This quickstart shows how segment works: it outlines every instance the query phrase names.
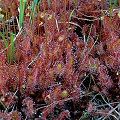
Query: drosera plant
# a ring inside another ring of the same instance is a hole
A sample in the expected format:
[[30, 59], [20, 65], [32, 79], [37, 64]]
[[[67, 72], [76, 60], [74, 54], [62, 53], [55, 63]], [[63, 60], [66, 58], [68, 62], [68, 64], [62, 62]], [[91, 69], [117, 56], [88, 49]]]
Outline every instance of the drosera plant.
[[[108, 119], [112, 120], [120, 117], [119, 110], [119, 84], [120, 78], [119, 73], [120, 55], [119, 51], [120, 46], [119, 33], [119, 17], [117, 12], [111, 17], [102, 13], [107, 9], [106, 5], [106, 1], [94, 0], [83, 1], [77, 0], [67, 0], [63, 1], [51, 0], [36, 0], [28, 1], [24, 0], [18, 1], [17, 5], [19, 6], [21, 10], [16, 16], [19, 17], [18, 24], [18, 33], [14, 34], [11, 29], [5, 27], [2, 28], [0, 34], [0, 41], [4, 40], [0, 45], [5, 47], [4, 51], [0, 51], [0, 60], [3, 62], [0, 67], [0, 100], [0, 119], [14, 119], [18, 120], [27, 119], [68, 119]], [[10, 13], [12, 7], [7, 5], [13, 0], [8, 1], [3, 0], [7, 10], [7, 15], [14, 15], [16, 14]], [[7, 16], [6, 20], [9, 21], [10, 27], [12, 27], [10, 20], [11, 16]], [[15, 8], [14, 13], [19, 12]], [[27, 12], [30, 12], [29, 16], [27, 16]], [[7, 32], [3, 32], [5, 28]], [[100, 18], [104, 16], [104, 19]], [[7, 55], [7, 63], [6, 61], [6, 57]], [[7, 111], [5, 110], [7, 105]]]

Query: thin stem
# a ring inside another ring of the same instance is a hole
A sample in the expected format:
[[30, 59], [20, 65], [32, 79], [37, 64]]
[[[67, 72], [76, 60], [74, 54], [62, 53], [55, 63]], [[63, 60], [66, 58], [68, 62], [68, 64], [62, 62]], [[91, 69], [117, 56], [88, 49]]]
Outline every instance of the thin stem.
[[7, 111], [8, 112], [7, 108], [0, 99], [1, 106], [2, 105], [6, 112]]
[[[112, 109], [114, 109], [114, 110], [120, 117], [120, 113], [119, 113], [108, 103], [107, 102], [102, 95], [103, 94], [100, 94], [105, 103]], [[118, 104], [119, 105], [120, 107], [120, 104]], [[112, 110], [112, 112], [113, 112], [113, 111]], [[110, 113], [111, 113], [111, 112], [110, 111]]]

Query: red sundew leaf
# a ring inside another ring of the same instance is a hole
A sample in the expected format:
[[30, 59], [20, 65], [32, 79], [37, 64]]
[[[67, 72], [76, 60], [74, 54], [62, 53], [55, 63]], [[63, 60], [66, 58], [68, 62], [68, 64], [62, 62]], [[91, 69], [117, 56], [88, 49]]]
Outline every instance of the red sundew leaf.
[[[16, 16], [18, 13], [18, 8], [17, 10], [18, 6], [18, 1], [14, 1], [13, 3], [13, 0], [8, 0], [10, 1], [4, 0], [4, 3], [2, 7], [3, 7], [3, 9], [8, 11], [9, 9], [10, 16]], [[7, 6], [7, 7], [6, 8], [6, 6]]]
[[100, 20], [99, 19], [95, 19], [93, 23], [96, 27], [97, 31], [100, 32], [101, 30]]
[[71, 52], [72, 50], [72, 43], [71, 42], [67, 42], [67, 49], [66, 47], [67, 51], [67, 52]]
[[53, 45], [51, 50], [53, 55], [57, 55], [58, 52], [60, 48], [60, 45], [56, 42], [55, 41], [54, 46]]
[[55, 104], [53, 103], [47, 106], [47, 107], [42, 110], [42, 115], [41, 113], [43, 120], [46, 120], [46, 118], [51, 112], [52, 114], [55, 106]]
[[90, 113], [94, 111], [95, 109], [95, 105], [94, 104], [90, 102], [88, 105], [87, 111]]
[[9, 77], [6, 82], [6, 88], [11, 91], [15, 91], [18, 85], [18, 79], [15, 75], [14, 77]]
[[[53, 79], [54, 77], [54, 69], [52, 68], [47, 68], [45, 71], [46, 75], [48, 78], [49, 79]], [[52, 81], [51, 80], [51, 82], [52, 82]]]
[[56, 1], [54, 0], [53, 5], [52, 3], [52, 8], [56, 9], [54, 10], [56, 14], [59, 14], [61, 11], [61, 6], [62, 8], [61, 1]]
[[[107, 42], [107, 47], [108, 51], [112, 56], [114, 52], [118, 52], [116, 51], [120, 49], [119, 46], [120, 48], [119, 40], [116, 35], [116, 37], [111, 36], [111, 38], [109, 42]], [[112, 34], [112, 33], [111, 32], [111, 34]]]
[[115, 57], [113, 56], [108, 56], [105, 60], [106, 66], [110, 68], [114, 68], [114, 67], [116, 63], [117, 62]]
[[25, 32], [26, 30], [27, 36], [28, 34], [30, 38], [33, 38], [35, 34], [34, 33], [35, 27], [32, 27], [28, 25], [30, 24], [26, 23], [24, 25]]
[[44, 59], [42, 57], [38, 57], [36, 61], [35, 60], [36, 68], [39, 64], [40, 65], [44, 64]]
[[117, 55], [117, 60], [119, 66], [120, 64], [120, 52], [118, 52]]
[[12, 76], [16, 76], [16, 73], [17, 69], [18, 69], [16, 64], [12, 65], [10, 65], [8, 69], [8, 73], [10, 77], [11, 76], [12, 78]]
[[79, 68], [85, 70], [86, 71], [89, 67], [89, 56], [87, 54], [85, 57], [84, 55], [81, 61], [80, 66]]
[[29, 97], [25, 98], [22, 102], [23, 106], [27, 106], [28, 107], [24, 109], [23, 107], [25, 113], [29, 118], [33, 118], [34, 116], [34, 110], [35, 112], [34, 104], [33, 100]]
[[101, 74], [108, 74], [108, 71], [106, 66], [102, 65], [101, 64], [98, 68], [98, 72]]
[[100, 90], [95, 84], [93, 87], [92, 85], [92, 89], [97, 92], [101, 91]]
[[85, 24], [83, 27], [82, 31], [83, 35], [85, 34], [89, 34], [86, 32], [88, 32], [89, 28], [89, 26]]
[[80, 64], [85, 66], [88, 65], [89, 65], [89, 56], [87, 55], [86, 54], [88, 53], [85, 54], [86, 56], [83, 57], [81, 63]]
[[[77, 89], [81, 86], [79, 85], [78, 85], [78, 81], [76, 85], [78, 86], [74, 86], [75, 87], [71, 89], [71, 93], [70, 96], [72, 96], [74, 101], [79, 101], [78, 94], [80, 97], [81, 93], [79, 89]], [[79, 83], [81, 84], [80, 81]]]
[[72, 74], [65, 74], [65, 76], [64, 76], [66, 83], [65, 81], [66, 86], [68, 83], [71, 87], [71, 85], [74, 87], [78, 86], [77, 85], [78, 75], [75, 74], [73, 70], [71, 73]]
[[51, 97], [53, 97], [49, 94], [45, 96], [44, 100], [47, 104], [51, 103], [52, 99]]
[[107, 16], [104, 16], [103, 22], [104, 26], [105, 29], [103, 30], [108, 29], [106, 30], [111, 31], [113, 27], [111, 20], [111, 18]]
[[61, 45], [59, 50], [57, 54], [57, 58], [58, 60], [62, 60], [63, 58], [63, 56], [62, 56], [66, 50], [66, 46], [65, 48], [64, 45], [65, 44]]
[[103, 43], [101, 42], [96, 46], [97, 52], [100, 56], [101, 55], [105, 53], [104, 49], [103, 48]]
[[5, 96], [3, 97], [5, 98], [4, 105], [9, 109], [10, 106], [14, 104], [15, 104], [14, 97], [13, 98], [13, 93], [11, 92], [6, 92]]
[[[76, 9], [75, 10], [75, 14], [76, 14], [80, 17], [78, 18], [82, 18], [83, 17], [83, 13], [80, 11]], [[73, 22], [75, 22], [74, 20]]]
[[21, 120], [22, 116], [21, 118], [21, 113], [17, 111], [13, 111], [9, 113], [8, 118], [9, 120], [13, 119], [14, 120]]
[[[90, 14], [92, 14], [94, 22], [96, 20], [99, 20], [100, 16], [101, 18], [101, 11], [99, 9], [99, 8], [95, 10], [90, 12]], [[99, 26], [98, 24], [97, 28]], [[96, 19], [97, 17], [98, 19]]]
[[56, 25], [56, 21], [55, 14], [53, 12], [49, 11], [48, 10], [48, 14], [46, 14], [45, 19], [45, 24], [47, 27], [47, 31], [50, 31], [50, 40], [52, 40], [52, 36], [53, 38], [55, 31], [56, 33], [57, 26]]
[[8, 76], [9, 68], [6, 64], [5, 66], [0, 66], [0, 78], [2, 75], [6, 75], [5, 76], [3, 76], [7, 78]]
[[120, 39], [118, 39], [118, 45], [120, 45]]
[[[97, 1], [93, 0], [95, 1], [90, 0], [92, 1], [87, 2], [89, 1], [87, 1], [81, 2], [80, 7], [82, 8], [79, 10], [85, 14], [94, 16], [93, 15], [95, 14], [91, 14], [93, 13], [95, 12], [92, 12], [96, 10], [100, 8], [97, 8], [100, 6], [100, 2], [96, 0]], [[96, 16], [97, 15], [95, 15], [95, 16]]]
[[[32, 43], [33, 45], [33, 49], [36, 49], [39, 48], [37, 49], [41, 48], [42, 46], [43, 41], [41, 41], [39, 36], [37, 35], [33, 38]], [[38, 52], [37, 53], [40, 51], [38, 49]]]
[[90, 57], [89, 62], [90, 70], [97, 70], [97, 69], [100, 65], [100, 61], [97, 59], [93, 59], [95, 58]]
[[7, 119], [8, 113], [4, 112], [0, 112], [0, 119], [3, 120], [1, 119], [10, 120], [8, 119]]
[[24, 41], [22, 42], [23, 46], [23, 48], [26, 52], [27, 54], [27, 52], [30, 48], [30, 39], [28, 37], [24, 37]]
[[85, 45], [85, 44], [83, 40], [79, 39], [77, 39], [75, 45], [76, 43], [76, 45], [79, 49], [81, 52], [82, 54], [83, 49], [84, 51]]
[[88, 2], [84, 2], [82, 3], [81, 4], [81, 9], [82, 7], [81, 11], [85, 13], [83, 14], [87, 14], [90, 10], [90, 6]]
[[0, 73], [1, 71], [0, 76], [0, 91], [4, 85], [5, 85], [8, 78], [8, 72], [7, 71], [8, 67], [7, 70], [4, 66], [3, 68], [0, 68]]
[[66, 74], [69, 75], [73, 72], [73, 68], [68, 64], [70, 63], [66, 64]]
[[110, 32], [110, 37], [112, 40], [113, 41], [117, 42], [118, 38], [117, 34], [113, 31]]
[[59, 45], [63, 44], [66, 38], [66, 35], [63, 30], [59, 32], [54, 33], [56, 32], [53, 33], [56, 35], [53, 36], [54, 40], [55, 43], [56, 41]]
[[56, 74], [60, 74], [61, 75], [65, 73], [65, 67], [63, 62], [61, 61], [57, 61], [54, 65], [54, 71]]
[[[77, 85], [78, 77], [80, 76], [73, 74], [72, 77], [72, 82], [74, 87], [78, 86]], [[77, 92], [77, 91], [76, 90], [76, 92]]]
[[13, 8], [10, 8], [10, 13], [12, 13], [12, 16], [17, 16], [18, 12], [17, 7], [13, 2], [11, 7]]
[[35, 88], [33, 87], [37, 84], [38, 80], [37, 81], [38, 77], [37, 79], [38, 71], [40, 69], [36, 68], [32, 68], [32, 70], [29, 70], [28, 74], [27, 75], [27, 83], [26, 87], [31, 88]]
[[103, 73], [104, 74], [100, 74], [98, 77], [99, 82], [100, 81], [101, 86], [108, 88], [108, 89], [112, 87], [113, 85], [113, 81], [112, 80], [107, 74]]
[[118, 78], [118, 85], [120, 89], [120, 75]]
[[90, 52], [92, 50], [94, 49], [94, 40], [91, 36], [90, 39], [88, 42], [87, 50], [88, 48]]
[[42, 95], [43, 100], [48, 104], [50, 104], [51, 103], [53, 98], [50, 93], [50, 91], [44, 91]]
[[26, 69], [28, 68], [24, 66], [26, 65], [22, 64], [19, 66], [21, 68], [19, 72], [19, 69], [16, 73], [16, 76], [19, 76], [19, 80], [20, 80], [19, 82], [20, 88], [21, 93], [22, 91], [26, 86], [24, 85], [26, 85], [27, 71]]
[[33, 74], [33, 84], [36, 84], [37, 81], [38, 69], [36, 68]]
[[60, 100], [61, 96], [61, 85], [57, 86], [53, 91], [53, 96], [52, 96], [54, 100]]
[[38, 80], [37, 81], [40, 86], [44, 89], [45, 88], [49, 85], [48, 79], [46, 78], [45, 73], [43, 70], [38, 77]]
[[91, 34], [90, 35], [94, 38], [95, 38], [97, 34], [96, 31], [96, 26], [92, 24], [91, 27]]
[[44, 81], [43, 86], [45, 82], [45, 87], [47, 87], [51, 85], [53, 82], [54, 84], [54, 78], [51, 78], [46, 75], [46, 73], [44, 73], [43, 80]]
[[65, 118], [69, 118], [70, 117], [70, 113], [69, 110], [65, 110], [61, 112], [59, 116], [60, 120], [64, 120]]
[[99, 2], [102, 9], [106, 9], [106, 6], [108, 1], [106, 0], [102, 1], [104, 0], [101, 0], [101, 1], [99, 0]]
[[5, 53], [0, 53], [0, 66], [5, 66], [5, 64], [6, 58]]
[[75, 41], [79, 39], [77, 35], [78, 34], [72, 33], [70, 36], [71, 42], [73, 43], [77, 42]]
[[102, 91], [101, 92], [106, 95], [109, 95], [108, 91], [106, 87], [102, 87]]
[[41, 56], [45, 61], [46, 57], [46, 53], [44, 48], [41, 52]]
[[120, 14], [119, 10], [118, 12], [117, 10], [114, 14], [114, 15], [112, 22], [113, 26], [114, 24], [114, 29], [119, 37], [120, 27], [120, 23], [119, 25], [120, 21], [120, 17], [117, 15]]
[[[4, 82], [3, 80], [0, 80], [0, 92], [1, 92]], [[0, 78], [1, 78], [1, 77], [0, 76]]]
[[66, 63], [70, 65], [72, 68], [74, 61], [74, 57], [71, 52], [67, 52]]
[[32, 75], [28, 75], [27, 78], [27, 86], [25, 87], [30, 88], [31, 88], [35, 86], [33, 83], [33, 76]]
[[37, 43], [39, 46], [40, 49], [42, 44], [43, 45], [45, 38], [41, 36], [38, 36], [39, 41]]

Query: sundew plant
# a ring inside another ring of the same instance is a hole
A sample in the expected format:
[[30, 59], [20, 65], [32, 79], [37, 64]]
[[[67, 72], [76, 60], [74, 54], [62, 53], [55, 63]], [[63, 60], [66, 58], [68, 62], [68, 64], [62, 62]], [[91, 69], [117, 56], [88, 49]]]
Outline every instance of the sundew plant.
[[120, 120], [120, 23], [120, 0], [8, 0], [0, 0], [0, 119], [11, 120]]

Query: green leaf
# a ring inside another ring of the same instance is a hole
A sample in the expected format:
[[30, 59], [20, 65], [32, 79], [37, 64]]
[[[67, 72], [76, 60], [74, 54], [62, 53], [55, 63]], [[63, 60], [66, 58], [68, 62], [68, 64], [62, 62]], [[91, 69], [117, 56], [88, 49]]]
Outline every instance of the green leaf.
[[5, 16], [3, 14], [0, 14], [0, 19], [1, 19]]
[[23, 0], [23, 3], [26, 3], [27, 1], [28, 0]]
[[38, 4], [38, 0], [34, 0], [34, 5], [37, 5]]
[[26, 5], [27, 0], [20, 0], [20, 10], [19, 21], [20, 27], [21, 29], [24, 19], [24, 12]]
[[0, 99], [0, 103], [7, 112], [8, 112], [8, 109], [7, 108], [1, 100]]
[[119, 9], [118, 16], [120, 19], [120, 11]]
[[71, 19], [74, 13], [74, 9], [70, 14], [70, 19]]
[[50, 8], [50, 0], [48, 0], [48, 5]]
[[2, 11], [2, 8], [0, 8], [0, 11]]
[[113, 6], [116, 7], [118, 3], [118, 0], [115, 1]]
[[4, 40], [5, 46], [7, 49], [8, 47], [8, 40], [5, 40], [5, 38], [4, 34], [0, 31], [0, 34], [3, 40]]

